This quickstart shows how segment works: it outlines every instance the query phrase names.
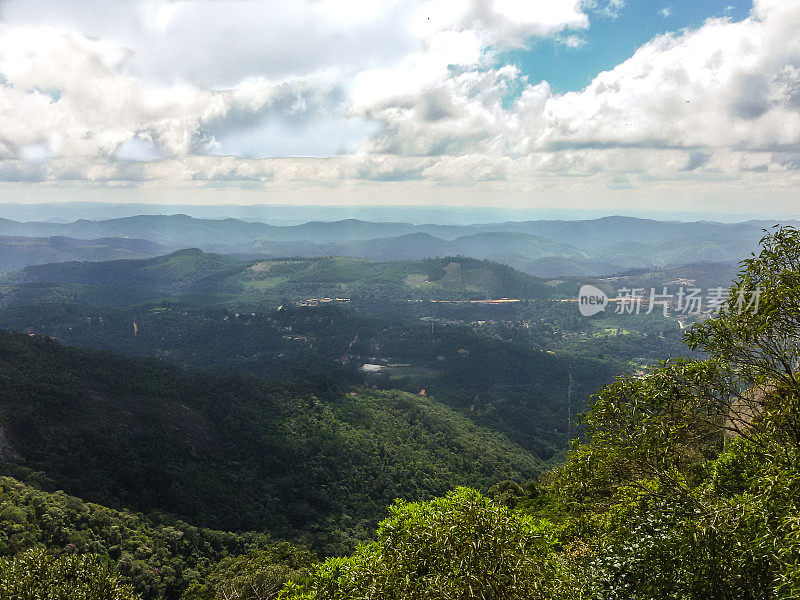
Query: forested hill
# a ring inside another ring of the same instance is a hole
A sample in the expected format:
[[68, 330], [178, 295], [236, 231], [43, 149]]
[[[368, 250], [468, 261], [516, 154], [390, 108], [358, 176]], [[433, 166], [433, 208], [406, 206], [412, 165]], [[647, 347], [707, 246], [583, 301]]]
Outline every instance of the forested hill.
[[422, 298], [479, 299], [507, 297], [524, 298], [546, 298], [557, 291], [543, 280], [496, 263], [460, 257], [449, 257], [417, 261], [377, 262], [348, 258], [322, 257], [306, 259], [243, 260], [230, 256], [203, 252], [197, 249], [184, 249], [171, 254], [147, 259], [98, 262], [71, 262], [32, 266], [0, 278], [0, 297], [1, 301], [75, 300], [97, 305], [108, 304], [118, 306], [170, 297], [202, 295], [204, 303], [233, 301], [276, 302], [283, 297], [298, 299], [313, 297], [370, 297], [378, 295], [386, 299], [418, 299]]
[[329, 385], [283, 385], [261, 380], [222, 379], [185, 372], [168, 365], [99, 352], [68, 349], [48, 339], [0, 332], [0, 413], [3, 471], [25, 477], [36, 471], [52, 484], [87, 500], [148, 511], [159, 510], [190, 518], [199, 525], [231, 530], [268, 530], [278, 535], [297, 535], [330, 552], [342, 551], [366, 536], [394, 498], [427, 498], [463, 483], [486, 488], [504, 478], [530, 479], [541, 467], [537, 459], [499, 434], [486, 430], [431, 398], [396, 391], [341, 390]]
[[[48, 551], [67, 556], [86, 553], [100, 556], [102, 561], [115, 564], [123, 582], [128, 585], [144, 600], [166, 599], [175, 600], [189, 587], [204, 579], [222, 559], [250, 552], [265, 552], [286, 556], [293, 554], [299, 560], [308, 559], [309, 553], [298, 552], [266, 535], [253, 533], [238, 534], [199, 528], [168, 517], [151, 518], [126, 510], [113, 510], [60, 492], [46, 492], [8, 477], [0, 477], [0, 559], [29, 549], [45, 547]], [[6, 577], [0, 577], [0, 598], [6, 589], [3, 584], [11, 584]], [[46, 585], [40, 571], [35, 577], [42, 588]]]
[[[190, 249], [146, 260], [87, 263], [76, 262], [30, 267], [0, 279], [0, 327], [54, 337], [65, 344], [170, 360], [180, 366], [226, 374], [234, 372], [281, 380], [343, 377], [345, 381], [418, 392], [424, 388], [477, 423], [508, 434], [515, 441], [544, 459], [565, 448], [572, 418], [585, 407], [587, 397], [613, 378], [614, 363], [588, 355], [580, 360], [558, 347], [557, 352], [547, 347], [548, 339], [560, 337], [559, 329], [576, 321], [574, 306], [525, 300], [539, 295], [558, 294], [577, 285], [568, 281], [553, 285], [500, 264], [457, 257], [414, 262], [382, 263], [327, 257], [312, 259], [249, 261]], [[642, 354], [655, 343], [661, 358], [664, 338], [653, 334], [640, 345]], [[367, 362], [382, 365], [381, 375], [367, 377], [358, 369]], [[496, 299], [506, 296], [517, 302], [482, 305], [464, 299]], [[554, 315], [555, 323], [541, 323], [545, 315]]]

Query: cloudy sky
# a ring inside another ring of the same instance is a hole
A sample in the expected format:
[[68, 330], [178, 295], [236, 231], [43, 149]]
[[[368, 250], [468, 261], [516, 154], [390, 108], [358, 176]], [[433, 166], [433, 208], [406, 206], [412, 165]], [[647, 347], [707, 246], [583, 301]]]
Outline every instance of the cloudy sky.
[[800, 0], [680, 0], [240, 0], [123, 2], [0, 0], [0, 201], [111, 200], [119, 201], [449, 204], [608, 209], [637, 206], [647, 210], [800, 215]]

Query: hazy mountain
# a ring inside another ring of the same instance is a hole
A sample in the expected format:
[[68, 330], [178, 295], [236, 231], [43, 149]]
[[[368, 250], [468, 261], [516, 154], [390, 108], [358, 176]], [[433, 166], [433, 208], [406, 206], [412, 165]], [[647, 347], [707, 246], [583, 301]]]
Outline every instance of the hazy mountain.
[[171, 249], [197, 247], [207, 251], [269, 257], [336, 255], [387, 261], [458, 255], [489, 259], [541, 276], [589, 275], [608, 274], [631, 268], [677, 265], [689, 262], [738, 260], [754, 249], [770, 222], [757, 221], [735, 224], [707, 222], [669, 222], [627, 217], [614, 217], [577, 221], [535, 221], [466, 225], [417, 225], [399, 222], [371, 222], [352, 219], [329, 222], [318, 221], [288, 226], [278, 226], [232, 219], [198, 219], [183, 215], [142, 215], [101, 221], [80, 220], [67, 224], [0, 220], [0, 236], [66, 236], [81, 239], [130, 237], [152, 241]]
[[19, 237], [0, 237], [0, 273], [9, 272], [33, 265], [70, 261], [104, 261], [118, 259], [147, 257], [165, 253], [164, 247], [157, 243], [148, 240], [121, 238], [109, 238], [90, 240], [82, 240], [64, 237], [35, 238]]
[[344, 243], [263, 242], [256, 244], [252, 248], [278, 255], [293, 256], [299, 255], [308, 256], [330, 255], [346, 256], [371, 260], [416, 260], [426, 258], [461, 255], [481, 259], [488, 259], [507, 264], [515, 257], [519, 262], [546, 257], [558, 257], [578, 259], [586, 259], [591, 256], [582, 250], [544, 238], [517, 233], [499, 232], [488, 232], [459, 237], [453, 240], [447, 240], [425, 233], [413, 233], [401, 236], [363, 240]]
[[[338, 205], [222, 204], [166, 204], [95, 202], [45, 202], [41, 203], [0, 203], [0, 216], [19, 221], [42, 221], [68, 223], [80, 219], [103, 220], [147, 214], [186, 214], [193, 217], [210, 219], [233, 218], [279, 225], [292, 225], [305, 223], [313, 220], [334, 221], [354, 218], [361, 220], [381, 222], [406, 222], [418, 224], [430, 223], [458, 225], [504, 221], [520, 221], [536, 219], [591, 218], [601, 217], [603, 211], [549, 208], [515, 208], [467, 206], [419, 205]], [[669, 218], [711, 218], [688, 214], [676, 214], [673, 210]], [[639, 215], [646, 218], [663, 218], [663, 214], [646, 212]], [[734, 220], [733, 215], [727, 215], [726, 221]]]
[[686, 264], [699, 261], [714, 262], [722, 262], [740, 259], [747, 256], [756, 248], [761, 235], [760, 231], [739, 229], [732, 231], [695, 238], [664, 241], [641, 242], [637, 241], [625, 241], [602, 247], [595, 252], [595, 256], [612, 264], [632, 268]]
[[593, 250], [621, 242], [634, 241], [649, 243], [662, 242], [686, 242], [694, 246], [707, 239], [744, 237], [757, 243], [763, 234], [762, 230], [776, 224], [768, 221], [750, 221], [745, 223], [729, 224], [703, 221], [695, 222], [660, 221], [630, 217], [612, 216], [589, 220], [565, 221], [536, 221], [503, 223], [489, 226], [498, 231], [512, 231], [545, 237], [578, 247]]

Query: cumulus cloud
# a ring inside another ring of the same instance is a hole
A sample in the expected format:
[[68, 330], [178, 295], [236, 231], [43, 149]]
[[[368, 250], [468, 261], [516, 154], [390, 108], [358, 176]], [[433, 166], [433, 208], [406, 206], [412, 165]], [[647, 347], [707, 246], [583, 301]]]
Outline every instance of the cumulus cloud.
[[756, 0], [750, 17], [740, 22], [714, 18], [694, 30], [660, 36], [643, 45], [630, 59], [596, 77], [583, 91], [555, 94], [546, 82], [530, 81], [514, 66], [496, 66], [495, 53], [529, 44], [532, 38], [545, 36], [580, 46], [580, 32], [595, 18], [615, 17], [625, 6], [623, 1], [537, 0], [355, 0], [124, 2], [111, 15], [105, 3], [49, 4], [11, 1], [2, 4], [0, 30], [0, 181], [173, 182], [309, 182], [376, 181], [469, 182], [546, 181], [548, 177], [605, 177], [609, 187], [633, 189], [644, 180], [768, 176], [795, 182], [800, 162], [800, 9], [796, 1]]
[[53, 156], [101, 159], [140, 154], [182, 156], [203, 151], [214, 142], [214, 133], [230, 120], [241, 123], [256, 120], [265, 114], [302, 114], [319, 109], [319, 92], [301, 81], [270, 82], [262, 79], [247, 79], [230, 89], [210, 90], [186, 84], [175, 84], [168, 87], [151, 87], [125, 72], [127, 53], [117, 46], [46, 26], [4, 27], [0, 29], [0, 68], [4, 81], [0, 89], [0, 139], [6, 151], [22, 159], [34, 147], [45, 147]]
[[357, 107], [358, 113], [383, 125], [381, 134], [370, 142], [369, 151], [403, 155], [454, 155], [477, 153], [509, 157], [582, 148], [609, 151], [615, 148], [633, 148], [658, 154], [668, 149], [683, 150], [688, 171], [716, 168], [713, 160], [698, 160], [717, 151], [780, 152], [800, 147], [800, 42], [800, 4], [763, 0], [757, 1], [751, 17], [737, 24], [726, 19], [711, 19], [697, 30], [660, 36], [640, 48], [629, 60], [598, 76], [582, 91], [555, 95], [545, 83], [527, 85], [510, 107], [503, 101], [522, 76], [513, 68], [475, 69], [453, 74], [417, 89]]
[[548, 125], [543, 134], [530, 142], [537, 147], [552, 145], [637, 145], [647, 147], [730, 147], [755, 150], [783, 148], [800, 144], [800, 111], [796, 101], [796, 74], [800, 61], [800, 40], [796, 35], [800, 22], [800, 6], [757, 1], [753, 17], [737, 24], [724, 20], [710, 20], [700, 29], [679, 35], [671, 34], [659, 37], [639, 49], [633, 57], [610, 71], [602, 73], [583, 91], [549, 98], [542, 115]]
[[[92, 1], [45, 6], [35, 0], [3, 3], [0, 30], [0, 101], [4, 107], [0, 124], [4, 152], [21, 159], [43, 148], [47, 156], [135, 160], [208, 153], [250, 156], [331, 155], [353, 152], [377, 127], [359, 120], [356, 106], [373, 102], [394, 90], [404, 92], [446, 79], [451, 65], [476, 65], [486, 47], [503, 48], [522, 43], [524, 38], [587, 24], [577, 0], [537, 1], [522, 5], [504, 0], [300, 0], [290, 3], [273, 1], [121, 2], [110, 12], [106, 4]], [[59, 26], [38, 23], [44, 13]], [[326, 133], [329, 144], [320, 144], [320, 133]]]

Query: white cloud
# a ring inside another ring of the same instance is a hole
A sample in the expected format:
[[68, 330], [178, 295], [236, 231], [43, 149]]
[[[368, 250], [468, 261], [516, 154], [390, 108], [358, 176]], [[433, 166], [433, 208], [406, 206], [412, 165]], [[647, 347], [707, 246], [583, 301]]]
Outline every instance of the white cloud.
[[110, 158], [118, 150], [124, 154], [134, 145], [143, 143], [152, 146], [153, 152], [179, 156], [199, 152], [225, 119], [255, 122], [266, 114], [304, 114], [321, 110], [325, 93], [297, 80], [275, 83], [260, 79], [247, 79], [230, 89], [210, 90], [187, 84], [176, 84], [166, 87], [146, 86], [143, 81], [126, 73], [126, 52], [113, 45], [47, 26], [4, 27], [0, 28], [0, 69], [6, 83], [0, 89], [0, 137], [6, 147], [15, 148], [21, 157], [26, 147], [37, 145], [46, 147], [51, 155], [92, 159]]
[[[9, 1], [1, 5], [4, 22], [0, 28], [0, 71], [6, 82], [0, 91], [7, 109], [0, 118], [4, 146], [17, 156], [28, 146], [45, 147], [52, 156], [133, 159], [212, 152], [274, 157], [282, 152], [321, 155], [354, 151], [374, 127], [350, 116], [358, 113], [356, 107], [446, 80], [451, 65], [478, 65], [487, 46], [498, 48], [521, 44], [524, 38], [587, 24], [576, 0], [534, 1], [524, 10], [506, 0], [300, 0], [296, 2], [223, 0], [120, 2], [109, 12], [107, 2], [57, 3]], [[310, 123], [341, 139], [323, 145]], [[303, 136], [288, 144], [285, 135]]]
[[575, 31], [589, 26], [587, 14], [615, 16], [625, 2], [473, 0], [299, 0], [295, 2], [126, 2], [109, 11], [107, 3], [45, 4], [32, 0], [3, 3], [0, 37], [0, 179], [11, 181], [168, 182], [251, 182], [263, 184], [419, 181], [433, 184], [468, 183], [538, 185], [578, 178], [605, 178], [603, 185], [634, 188], [669, 179], [707, 181], [721, 178], [796, 183], [800, 162], [800, 10], [797, 1], [756, 0], [751, 17], [741, 22], [710, 20], [697, 30], [658, 37], [641, 47], [629, 60], [600, 75], [582, 91], [556, 95], [546, 82], [530, 82], [514, 66], [494, 67], [495, 52], [527, 44], [532, 36], [549, 36], [572, 46], [582, 43]]
[[739, 23], [712, 19], [698, 30], [679, 35], [663, 35], [640, 48], [633, 57], [610, 71], [601, 74], [583, 91], [550, 98], [542, 115], [547, 124], [544, 134], [531, 142], [536, 147], [551, 145], [637, 145], [647, 147], [726, 147], [756, 150], [797, 146], [800, 142], [800, 104], [797, 100], [800, 80], [796, 75], [800, 66], [800, 39], [796, 36], [800, 23], [800, 5], [789, 6], [771, 1], [756, 2], [754, 17]]
[[573, 148], [597, 148], [634, 147], [641, 150], [682, 149], [689, 153], [697, 148], [774, 151], [800, 147], [800, 39], [795, 35], [800, 28], [800, 7], [764, 0], [757, 2], [753, 17], [739, 23], [712, 19], [696, 31], [661, 36], [645, 45], [631, 58], [610, 71], [602, 73], [584, 90], [561, 95], [552, 93], [546, 84], [528, 85], [511, 108], [505, 108], [503, 99], [521, 78], [513, 68], [466, 71], [372, 104], [358, 106], [359, 114], [382, 124], [382, 134], [368, 147], [370, 151], [412, 155], [453, 155], [477, 153], [511, 156]]
[[244, 79], [256, 77], [274, 80], [298, 78], [329, 69], [367, 68], [376, 61], [386, 64], [397, 60], [416, 48], [417, 40], [409, 34], [403, 15], [406, 10], [405, 3], [376, 0], [372, 4], [350, 0], [295, 0], [288, 2], [277, 0], [162, 0], [140, 2], [121, 0], [110, 4], [103, 0], [52, 3], [46, 0], [8, 0], [1, 5], [3, 21], [9, 24], [52, 24], [90, 38], [110, 40], [120, 47], [129, 50], [128, 69], [147, 83], [164, 86], [180, 82], [213, 89], [233, 87]]
[[584, 0], [582, 4], [583, 7], [588, 10], [609, 19], [616, 19], [621, 11], [625, 8], [626, 3], [625, 0]]

